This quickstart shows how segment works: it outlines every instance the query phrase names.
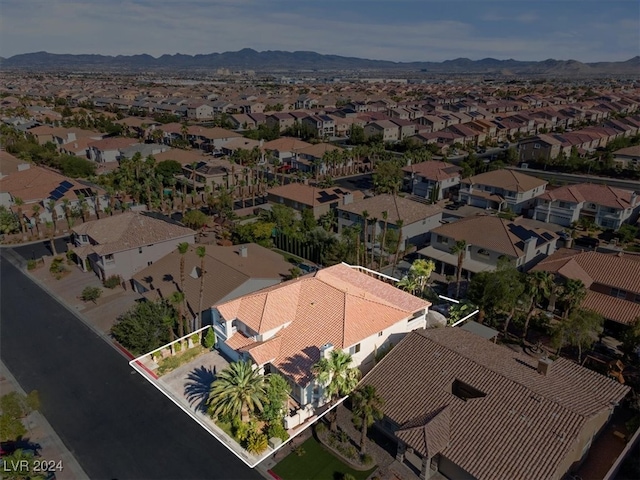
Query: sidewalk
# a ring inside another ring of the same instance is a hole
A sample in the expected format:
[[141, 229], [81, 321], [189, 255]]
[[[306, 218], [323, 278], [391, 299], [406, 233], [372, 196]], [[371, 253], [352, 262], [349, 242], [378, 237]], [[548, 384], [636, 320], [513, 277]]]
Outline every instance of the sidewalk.
[[[56, 480], [81, 480], [89, 478], [82, 468], [42, 414], [38, 412], [33, 412], [23, 421], [28, 432], [26, 436], [30, 442], [39, 444], [41, 448], [40, 452], [41, 456], [41, 460], [48, 460], [62, 463], [63, 471], [55, 470]], [[0, 361], [0, 394], [4, 395], [13, 391], [25, 394], [21, 387], [3, 363]]]

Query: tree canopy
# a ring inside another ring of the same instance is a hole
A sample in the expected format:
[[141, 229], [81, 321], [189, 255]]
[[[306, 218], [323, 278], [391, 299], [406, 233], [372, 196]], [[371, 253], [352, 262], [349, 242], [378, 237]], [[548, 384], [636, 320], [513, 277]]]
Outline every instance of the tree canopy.
[[130, 310], [119, 316], [111, 331], [114, 338], [126, 348], [135, 354], [143, 354], [160, 347], [171, 340], [171, 332], [177, 322], [176, 310], [165, 300], [159, 300], [154, 302], [146, 301], [135, 304]]

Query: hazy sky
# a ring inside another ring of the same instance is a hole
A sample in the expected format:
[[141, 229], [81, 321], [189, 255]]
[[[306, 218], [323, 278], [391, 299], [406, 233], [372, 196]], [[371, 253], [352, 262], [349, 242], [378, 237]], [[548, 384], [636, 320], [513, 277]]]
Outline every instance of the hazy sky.
[[166, 53], [198, 54], [239, 50], [246, 47], [262, 50], [309, 50], [321, 53], [400, 61], [438, 61], [463, 57], [478, 59], [489, 57], [520, 60], [573, 59], [584, 61], [615, 61], [626, 60], [640, 53], [640, 1], [630, 0], [330, 0], [0, 0], [0, 56], [6, 57], [27, 52], [126, 54], [146, 53], [156, 56]]

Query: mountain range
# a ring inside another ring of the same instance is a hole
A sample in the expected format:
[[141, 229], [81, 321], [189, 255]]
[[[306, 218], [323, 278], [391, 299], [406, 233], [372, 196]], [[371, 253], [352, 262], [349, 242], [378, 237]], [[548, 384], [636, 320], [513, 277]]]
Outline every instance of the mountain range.
[[156, 58], [148, 54], [111, 56], [91, 54], [56, 54], [41, 52], [16, 55], [5, 59], [0, 57], [1, 69], [32, 70], [117, 70], [121, 71], [188, 70], [210, 70], [220, 68], [260, 70], [320, 71], [339, 70], [408, 71], [442, 74], [534, 75], [560, 76], [625, 75], [640, 75], [640, 55], [623, 62], [607, 62], [585, 63], [574, 60], [519, 61], [488, 58], [477, 60], [462, 58], [440, 62], [398, 62], [321, 54], [308, 51], [258, 51], [246, 48], [236, 52], [229, 52], [191, 55], [179, 54], [166, 54]]

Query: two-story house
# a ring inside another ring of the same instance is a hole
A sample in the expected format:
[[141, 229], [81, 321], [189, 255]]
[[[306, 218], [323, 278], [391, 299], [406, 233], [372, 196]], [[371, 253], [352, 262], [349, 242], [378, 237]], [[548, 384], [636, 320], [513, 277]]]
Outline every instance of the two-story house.
[[636, 255], [619, 253], [584, 252], [568, 249], [561, 249], [541, 262], [531, 270], [549, 272], [561, 279], [581, 280], [587, 289], [587, 294], [581, 304], [581, 308], [593, 310], [602, 315], [605, 320], [605, 328], [614, 333], [620, 333], [640, 319], [640, 260]]
[[535, 198], [543, 194], [548, 183], [544, 180], [509, 169], [501, 169], [487, 172], [466, 178], [461, 181], [458, 199], [461, 203], [477, 207], [502, 211], [508, 209], [517, 214], [526, 214], [535, 204]]
[[119, 276], [124, 280], [129, 280], [134, 274], [173, 251], [181, 243], [194, 244], [196, 232], [164, 216], [147, 212], [127, 212], [120, 215], [111, 216], [88, 222], [72, 228], [74, 246], [71, 250], [75, 254], [78, 266], [85, 271], [92, 270], [103, 280], [111, 276]]
[[418, 251], [419, 255], [433, 260], [436, 264], [436, 271], [443, 275], [454, 275], [458, 262], [458, 253], [451, 252], [457, 242], [465, 242], [466, 246], [463, 256], [462, 268], [467, 278], [476, 273], [495, 270], [500, 260], [507, 258], [518, 270], [526, 271], [543, 259], [555, 252], [558, 237], [555, 233], [543, 229], [526, 227], [519, 221], [510, 221], [496, 216], [481, 215], [464, 218], [435, 228], [430, 232], [430, 245]]
[[315, 133], [318, 138], [322, 139], [335, 136], [335, 127], [336, 127], [334, 119], [327, 115], [321, 114], [316, 115], [308, 116], [302, 119], [302, 124], [310, 127]]
[[[395, 196], [388, 194], [382, 194], [351, 203], [337, 208], [338, 226], [338, 233], [342, 233], [345, 228], [356, 225], [360, 227], [367, 248], [380, 249], [381, 237], [385, 229], [399, 231], [401, 239], [400, 250], [405, 250], [410, 244], [419, 247], [429, 242], [431, 230], [439, 226], [442, 219], [442, 208], [437, 205], [427, 205], [407, 198]], [[401, 219], [403, 226], [398, 225]]]
[[122, 156], [121, 150], [139, 143], [138, 139], [119, 137], [109, 137], [99, 140], [93, 141], [88, 143], [88, 153], [89, 159], [99, 163], [115, 162], [120, 160]]
[[440, 161], [427, 161], [403, 167], [405, 188], [414, 195], [427, 198], [433, 201], [438, 201], [446, 198], [450, 198], [457, 193], [457, 189], [461, 180], [461, 168], [449, 163]]
[[561, 187], [548, 191], [536, 198], [536, 204], [534, 212], [534, 218], [541, 221], [554, 223], [568, 227], [582, 218], [589, 219], [601, 228], [618, 230], [624, 222], [633, 223], [637, 221], [640, 210], [640, 199], [635, 192], [598, 184], [575, 184]]
[[262, 373], [278, 373], [285, 377], [292, 388], [291, 396], [301, 405], [322, 406], [328, 399], [325, 390], [316, 380], [311, 367], [335, 348], [352, 354], [353, 365], [366, 371], [373, 367], [375, 352], [397, 343], [406, 333], [426, 326], [426, 316], [430, 302], [413, 296], [345, 264], [338, 264], [302, 277], [212, 307], [213, 325], [217, 335], [219, 349], [232, 359], [245, 359], [254, 362]]
[[282, 132], [288, 128], [292, 127], [296, 119], [290, 114], [286, 112], [277, 112], [267, 116], [266, 121], [267, 126], [273, 128], [276, 126], [278, 127], [280, 132]]
[[389, 120], [379, 120], [365, 125], [364, 130], [365, 138], [369, 138], [375, 136], [381, 136], [384, 143], [385, 142], [397, 142], [400, 137], [400, 129], [398, 125]]

